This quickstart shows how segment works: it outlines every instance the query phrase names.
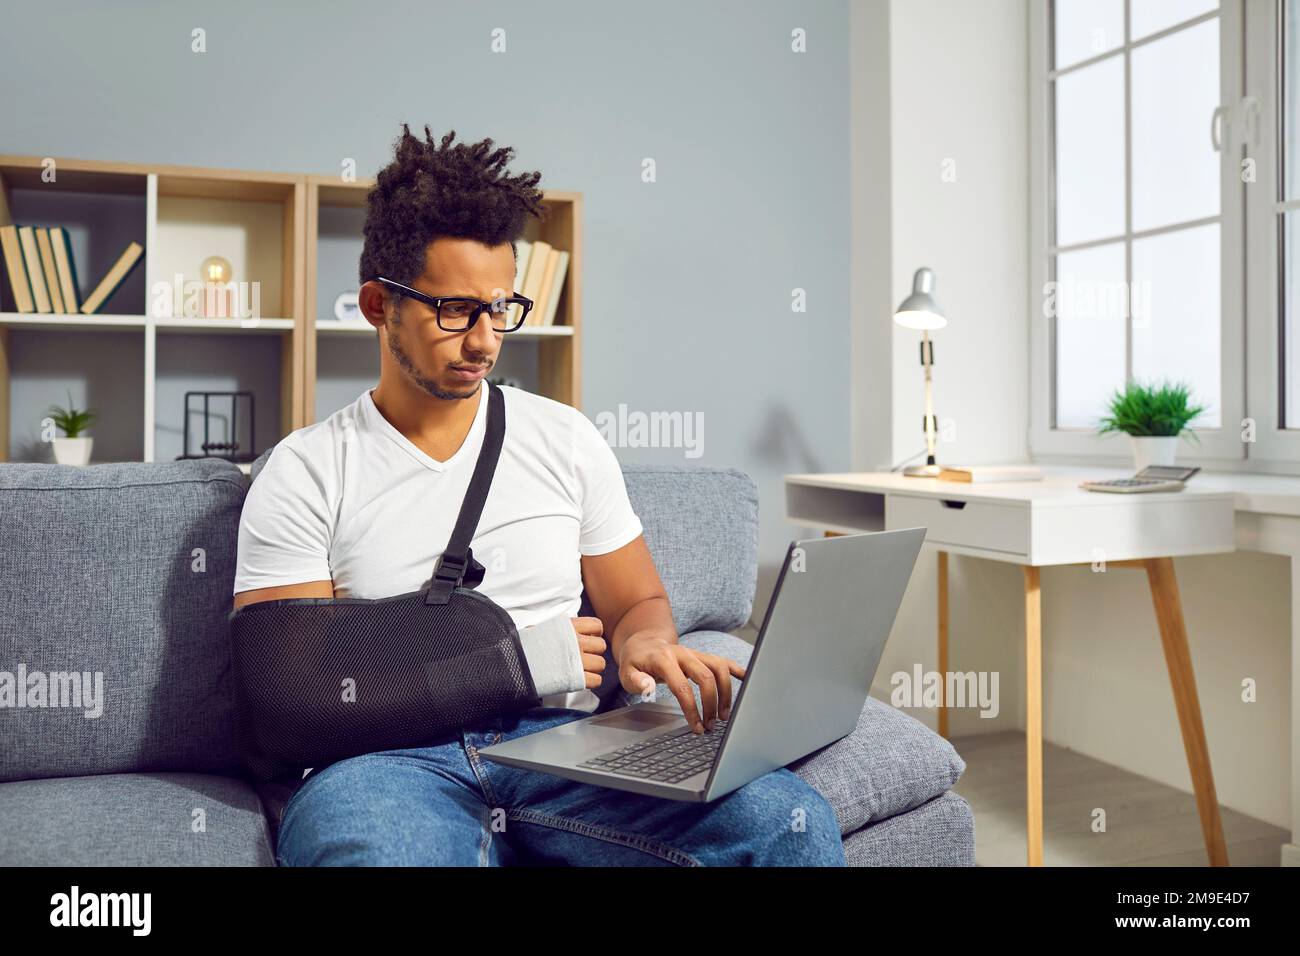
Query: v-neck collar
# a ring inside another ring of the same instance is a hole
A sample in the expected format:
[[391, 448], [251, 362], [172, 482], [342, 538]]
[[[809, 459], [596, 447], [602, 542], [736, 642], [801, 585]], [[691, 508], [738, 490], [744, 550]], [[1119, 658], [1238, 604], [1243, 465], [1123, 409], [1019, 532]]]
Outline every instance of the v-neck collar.
[[487, 399], [488, 381], [484, 379], [478, 392], [479, 398], [475, 417], [461, 445], [453, 455], [445, 461], [438, 461], [423, 451], [387, 420], [374, 403], [371, 389], [367, 389], [360, 398], [365, 414], [370, 417], [372, 424], [410, 456], [430, 470], [442, 473], [459, 462], [474, 444], [477, 435], [485, 433], [486, 414], [488, 403]]

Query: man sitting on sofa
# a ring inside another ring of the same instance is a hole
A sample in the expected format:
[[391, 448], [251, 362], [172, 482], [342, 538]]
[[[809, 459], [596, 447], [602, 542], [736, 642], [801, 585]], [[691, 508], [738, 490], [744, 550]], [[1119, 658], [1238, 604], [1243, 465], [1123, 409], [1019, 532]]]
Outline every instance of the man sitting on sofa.
[[[284, 809], [276, 853], [282, 865], [491, 865], [528, 862], [604, 865], [845, 865], [836, 814], [818, 790], [782, 767], [706, 805], [628, 793], [484, 761], [476, 748], [584, 717], [598, 708], [607, 632], [622, 688], [630, 694], [653, 693], [657, 681], [667, 684], [696, 733], [731, 715], [731, 677], [744, 678], [739, 663], [679, 645], [666, 593], [631, 507], [617, 460], [592, 423], [575, 408], [522, 390], [502, 386], [507, 425], [501, 455], [472, 547], [488, 571], [478, 589], [508, 612], [516, 626], [542, 705], [519, 715], [502, 715], [423, 747], [366, 754], [313, 769]], [[359, 308], [378, 332], [381, 366], [380, 384], [325, 420], [296, 431], [279, 442], [248, 493], [240, 524], [234, 606], [291, 597], [382, 598], [426, 588], [436, 559], [449, 539], [486, 433], [487, 372], [495, 365], [506, 331], [495, 328], [492, 312], [435, 305], [413, 295], [473, 297], [486, 304], [514, 294], [515, 243], [541, 208], [540, 173], [507, 174], [511, 148], [492, 149], [492, 140], [453, 144], [454, 133], [421, 142], [404, 126], [394, 157], [369, 194], [360, 267]], [[595, 616], [577, 617], [584, 585]]]

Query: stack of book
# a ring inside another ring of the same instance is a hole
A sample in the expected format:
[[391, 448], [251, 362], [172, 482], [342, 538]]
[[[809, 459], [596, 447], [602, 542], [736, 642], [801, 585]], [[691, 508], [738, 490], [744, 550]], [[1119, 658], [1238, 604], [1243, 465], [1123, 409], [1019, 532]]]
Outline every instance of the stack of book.
[[534, 305], [524, 322], [525, 327], [554, 326], [558, 303], [564, 282], [570, 257], [570, 252], [560, 250], [541, 240], [532, 241], [520, 240], [517, 244], [517, 275], [515, 292], [534, 301]]
[[41, 227], [5, 225], [0, 227], [0, 244], [16, 309], [19, 313], [92, 314], [98, 312], [143, 258], [143, 246], [133, 240], [88, 297], [81, 301], [72, 248], [66, 230], [61, 227]]

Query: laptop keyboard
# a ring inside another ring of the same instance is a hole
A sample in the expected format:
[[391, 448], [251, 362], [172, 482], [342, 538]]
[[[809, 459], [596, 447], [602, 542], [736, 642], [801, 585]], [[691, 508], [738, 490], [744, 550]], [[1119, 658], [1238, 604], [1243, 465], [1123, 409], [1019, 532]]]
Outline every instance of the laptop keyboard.
[[727, 720], [716, 719], [712, 730], [697, 735], [688, 727], [675, 732], [650, 738], [601, 754], [577, 765], [581, 767], [605, 771], [643, 779], [675, 783], [711, 767], [727, 726]]

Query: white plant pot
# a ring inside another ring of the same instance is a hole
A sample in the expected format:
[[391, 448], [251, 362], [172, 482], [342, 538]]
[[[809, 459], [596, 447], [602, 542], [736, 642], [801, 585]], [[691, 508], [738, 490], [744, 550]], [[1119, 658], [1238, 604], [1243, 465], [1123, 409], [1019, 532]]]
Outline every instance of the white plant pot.
[[93, 437], [57, 437], [53, 439], [54, 451], [54, 456], [57, 463], [76, 466], [84, 466], [89, 463], [93, 441]]
[[1151, 465], [1171, 466], [1175, 464], [1177, 445], [1179, 438], [1175, 436], [1129, 436], [1133, 450], [1135, 470], [1139, 472]]

